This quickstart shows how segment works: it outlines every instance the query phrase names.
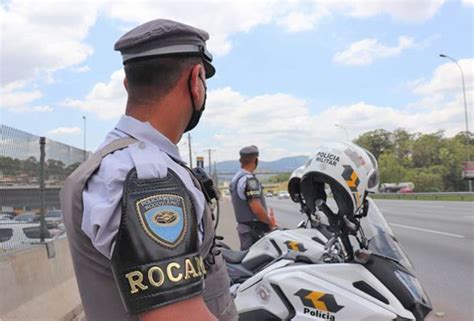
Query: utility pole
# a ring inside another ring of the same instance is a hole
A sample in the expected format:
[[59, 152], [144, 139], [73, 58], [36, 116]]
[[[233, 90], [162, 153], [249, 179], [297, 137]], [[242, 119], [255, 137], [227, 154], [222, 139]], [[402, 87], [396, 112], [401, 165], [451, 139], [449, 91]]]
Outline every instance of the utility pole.
[[193, 167], [192, 160], [192, 152], [191, 139], [191, 135], [192, 134], [188, 133], [188, 141], [189, 157], [189, 167], [191, 168]]
[[40, 171], [39, 175], [40, 195], [40, 241], [43, 242], [45, 241], [46, 232], [45, 211], [45, 177], [44, 173], [45, 161], [45, 137], [40, 137]]
[[208, 152], [208, 156], [209, 172], [209, 176], [213, 177], [212, 176], [212, 164], [211, 153], [216, 150], [214, 149], [206, 149], [208, 150], [204, 150]]
[[[449, 56], [444, 54], [439, 54], [440, 57], [448, 59], [454, 62], [458, 68], [461, 74], [462, 85], [464, 101], [465, 122], [466, 134], [466, 147], [467, 161], [470, 162], [470, 135], [468, 123], [468, 113], [467, 108], [466, 93], [465, 84], [464, 73], [460, 65], [457, 60]], [[468, 184], [469, 192], [472, 192], [472, 180], [468, 178]]]
[[216, 161], [214, 161], [214, 178], [213, 176], [214, 183], [216, 187], [217, 189], [218, 187], [218, 181], [217, 166]]
[[86, 148], [86, 116], [82, 116], [84, 129], [83, 138], [83, 161], [86, 161], [86, 154], [87, 156]]
[[339, 124], [334, 124], [334, 126], [338, 127], [344, 130], [346, 137], [346, 142], [349, 142], [349, 137], [348, 132], [345, 126], [343, 126]]

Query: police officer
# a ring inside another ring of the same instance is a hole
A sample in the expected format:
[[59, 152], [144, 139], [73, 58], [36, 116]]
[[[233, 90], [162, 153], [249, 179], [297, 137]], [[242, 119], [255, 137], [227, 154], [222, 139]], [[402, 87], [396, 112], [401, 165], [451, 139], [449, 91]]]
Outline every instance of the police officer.
[[115, 45], [115, 49], [121, 52], [126, 76], [124, 84], [128, 94], [126, 112], [96, 152], [68, 178], [61, 192], [61, 201], [75, 270], [85, 314], [88, 321], [215, 320], [237, 320], [237, 314], [228, 288], [229, 280], [221, 255], [213, 249], [214, 233], [210, 211], [198, 180], [181, 160], [177, 144], [184, 133], [197, 125], [205, 106], [206, 94], [206, 79], [214, 76], [215, 70], [205, 44], [209, 37], [205, 31], [174, 21], [159, 19], [141, 25], [122, 36]]
[[273, 208], [268, 213], [262, 186], [254, 174], [258, 164], [258, 160], [259, 152], [257, 146], [252, 145], [242, 148], [239, 153], [240, 157], [241, 169], [236, 173], [231, 182], [230, 187], [231, 199], [238, 224], [237, 229], [241, 245], [241, 250], [247, 249], [267, 232], [276, 227], [275, 223], [271, 218], [273, 215]]

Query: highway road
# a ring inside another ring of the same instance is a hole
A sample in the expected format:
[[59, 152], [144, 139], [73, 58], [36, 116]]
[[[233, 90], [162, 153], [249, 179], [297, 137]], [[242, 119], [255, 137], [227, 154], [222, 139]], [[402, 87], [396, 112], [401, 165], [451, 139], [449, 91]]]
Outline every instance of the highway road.
[[[434, 307], [430, 320], [457, 321], [474, 321], [474, 203], [470, 202], [412, 201], [386, 200], [377, 200], [376, 203], [388, 221], [403, 247], [413, 262], [418, 277], [428, 293]], [[299, 206], [288, 200], [273, 199], [267, 199], [269, 206], [274, 208], [277, 220], [282, 227], [294, 227], [303, 217], [298, 211]]]

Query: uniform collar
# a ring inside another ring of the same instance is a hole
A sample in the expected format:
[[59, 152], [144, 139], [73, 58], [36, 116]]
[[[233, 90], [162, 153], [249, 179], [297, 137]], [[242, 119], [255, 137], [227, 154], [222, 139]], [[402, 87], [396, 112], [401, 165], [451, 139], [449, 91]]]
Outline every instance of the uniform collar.
[[140, 121], [135, 118], [125, 115], [123, 115], [120, 119], [115, 128], [136, 139], [142, 141], [151, 143], [157, 146], [159, 149], [167, 154], [171, 157], [180, 162], [182, 162], [178, 147], [165, 136], [153, 127], [151, 125], [149, 122], [144, 122]]
[[241, 168], [240, 171], [246, 174], [254, 175], [253, 174], [253, 173], [245, 169]]

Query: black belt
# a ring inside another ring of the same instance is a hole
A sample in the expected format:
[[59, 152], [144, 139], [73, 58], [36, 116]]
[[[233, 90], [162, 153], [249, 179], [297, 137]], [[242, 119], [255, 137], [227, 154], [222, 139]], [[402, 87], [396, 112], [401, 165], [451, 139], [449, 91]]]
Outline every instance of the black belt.
[[248, 226], [252, 228], [253, 229], [261, 230], [265, 232], [268, 232], [270, 229], [269, 225], [260, 221], [251, 221], [249, 222], [242, 222], [239, 224], [243, 224]]

